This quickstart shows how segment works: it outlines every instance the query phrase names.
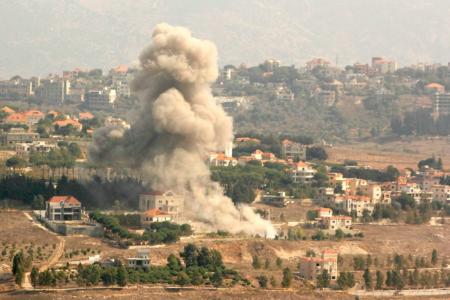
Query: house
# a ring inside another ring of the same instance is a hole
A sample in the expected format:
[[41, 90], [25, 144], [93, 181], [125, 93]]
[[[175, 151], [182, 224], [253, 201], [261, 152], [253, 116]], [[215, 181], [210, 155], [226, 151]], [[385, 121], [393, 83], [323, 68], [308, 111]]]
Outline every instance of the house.
[[146, 268], [150, 267], [150, 261], [149, 250], [138, 250], [136, 257], [127, 258], [126, 260], [127, 262], [127, 266], [130, 268]]
[[75, 197], [71, 196], [54, 196], [46, 202], [46, 210], [45, 214], [47, 219], [51, 221], [64, 221], [81, 220], [82, 214], [82, 209], [81, 204]]
[[283, 159], [297, 161], [302, 161], [306, 160], [306, 151], [307, 147], [304, 145], [286, 139], [282, 141], [281, 155]]
[[324, 208], [322, 207], [317, 209], [318, 214], [318, 218], [323, 218], [332, 217], [333, 213], [333, 210], [329, 208]]
[[321, 257], [302, 257], [300, 260], [300, 264], [299, 273], [301, 277], [307, 280], [316, 280], [319, 275], [325, 270], [328, 271], [331, 280], [337, 280], [338, 272], [338, 268], [337, 259], [338, 255], [337, 251], [333, 250], [326, 250], [322, 252]]
[[28, 121], [24, 114], [22, 113], [11, 113], [4, 119], [4, 123], [9, 124], [23, 124], [28, 125]]
[[344, 229], [351, 229], [352, 223], [352, 218], [349, 216], [332, 216], [328, 217], [323, 217], [320, 222], [323, 228], [331, 230]]
[[294, 181], [295, 182], [307, 183], [311, 183], [313, 180], [315, 174], [316, 174], [317, 170], [315, 169], [308, 163], [300, 161], [301, 162], [294, 163], [293, 166], [294, 167], [291, 174]]
[[11, 114], [16, 113], [14, 112], [16, 111], [11, 108], [7, 106], [5, 106], [1, 108], [1, 111], [8, 115]]
[[52, 123], [56, 127], [62, 128], [70, 125], [77, 131], [81, 131], [83, 126], [78, 120], [70, 119], [71, 118], [63, 120], [58, 120]]
[[430, 83], [426, 85], [425, 84], [424, 91], [430, 94], [440, 93], [444, 93], [445, 91], [445, 86], [442, 85], [438, 83]]
[[238, 162], [235, 158], [227, 156], [223, 153], [211, 153], [208, 155], [207, 164], [210, 166], [216, 166], [214, 167], [221, 166], [235, 166], [239, 163]]
[[90, 112], [80, 112], [78, 115], [79, 120], [90, 120], [96, 117]]
[[155, 222], [162, 222], [169, 221], [169, 223], [172, 219], [171, 215], [156, 208], [154, 208], [146, 211], [140, 215], [141, 223], [142, 226], [147, 226]]
[[104, 124], [105, 126], [118, 128], [125, 129], [130, 129], [131, 127], [131, 125], [127, 122], [126, 121], [121, 119], [122, 118], [114, 118], [110, 116], [105, 119]]
[[150, 209], [158, 209], [163, 212], [171, 214], [172, 219], [176, 219], [180, 217], [183, 212], [184, 208], [184, 196], [175, 194], [171, 191], [162, 192], [158, 191], [153, 191], [153, 192], [141, 194], [139, 196], [139, 211], [146, 211]]
[[44, 113], [38, 110], [28, 110], [30, 111], [26, 111], [22, 114], [24, 115], [26, 119], [28, 124], [33, 125], [37, 124], [40, 120], [44, 119], [45, 115]]
[[317, 197], [317, 201], [320, 203], [330, 203], [334, 202], [335, 196], [334, 189], [330, 187], [320, 187], [318, 191]]

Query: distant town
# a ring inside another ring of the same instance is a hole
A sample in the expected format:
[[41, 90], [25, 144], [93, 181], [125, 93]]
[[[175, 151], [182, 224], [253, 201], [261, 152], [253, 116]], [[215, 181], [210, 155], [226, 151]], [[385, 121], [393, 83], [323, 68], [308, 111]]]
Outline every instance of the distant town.
[[[449, 224], [450, 214], [450, 159], [448, 150], [450, 129], [450, 65], [420, 63], [399, 68], [394, 59], [373, 57], [370, 63], [356, 63], [342, 68], [324, 58], [314, 58], [301, 67], [282, 65], [279, 60], [269, 59], [256, 66], [223, 66], [212, 88], [213, 98], [234, 121], [234, 141], [224, 149], [207, 153], [203, 159], [213, 178], [236, 206], [247, 204], [263, 220], [269, 221], [276, 230], [275, 238], [216, 230], [212, 231], [186, 213], [189, 201], [173, 190], [157, 190], [133, 167], [94, 162], [89, 159], [89, 148], [97, 129], [104, 127], [125, 131], [131, 129], [135, 116], [132, 111], [141, 104], [131, 85], [138, 70], [122, 64], [108, 71], [77, 69], [43, 77], [23, 78], [19, 75], [0, 81], [0, 208], [1, 235], [0, 240], [0, 291], [48, 292], [59, 289], [81, 288], [88, 292], [100, 287], [117, 288], [150, 285], [170, 290], [191, 287], [196, 292], [226, 288], [256, 292], [304, 291], [334, 297], [339, 289], [348, 297], [412, 295], [420, 291], [428, 295], [447, 295], [450, 282]], [[351, 155], [357, 143], [388, 143], [400, 140], [407, 144], [381, 150], [369, 144], [364, 157]], [[396, 161], [384, 160], [383, 151], [399, 155]], [[424, 149], [413, 146], [417, 140]]]

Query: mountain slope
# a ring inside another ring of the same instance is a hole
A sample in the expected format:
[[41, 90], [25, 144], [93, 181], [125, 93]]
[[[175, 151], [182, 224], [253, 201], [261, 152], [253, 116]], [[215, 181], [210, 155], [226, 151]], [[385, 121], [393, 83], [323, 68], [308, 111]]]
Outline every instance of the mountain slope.
[[152, 27], [159, 22], [167, 22], [178, 25], [188, 26], [196, 36], [213, 40], [218, 46], [221, 63], [238, 63], [242, 62], [257, 63], [269, 57], [277, 57], [287, 64], [299, 64], [314, 56], [323, 56], [333, 60], [337, 54], [341, 65], [355, 61], [368, 61], [372, 55], [383, 55], [396, 59], [402, 63], [412, 63], [418, 61], [438, 61], [445, 63], [450, 60], [450, 2], [446, 0], [342, 0], [338, 1], [320, 0], [249, 0], [245, 1], [231, 0], [136, 0], [132, 1], [116, 0], [12, 0], [0, 2], [0, 33], [4, 42], [0, 48], [0, 78], [17, 74], [44, 74], [76, 67], [97, 67], [108, 68], [117, 64], [134, 62], [141, 49], [150, 39]]

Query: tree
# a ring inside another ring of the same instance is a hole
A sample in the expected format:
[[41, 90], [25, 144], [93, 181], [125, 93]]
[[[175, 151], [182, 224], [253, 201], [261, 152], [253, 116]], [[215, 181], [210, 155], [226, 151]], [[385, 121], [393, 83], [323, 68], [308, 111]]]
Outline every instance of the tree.
[[311, 160], [315, 159], [320, 160], [325, 160], [329, 157], [328, 156], [324, 148], [322, 147], [316, 146], [311, 147], [307, 148], [306, 155], [307, 160]]
[[371, 289], [372, 287], [372, 276], [369, 269], [367, 269], [369, 268], [365, 269], [363, 276], [365, 284], [365, 288], [367, 289]]
[[191, 279], [187, 273], [183, 271], [182, 271], [178, 273], [176, 281], [177, 284], [182, 286], [187, 285], [191, 282]]
[[381, 271], [378, 270], [376, 273], [376, 289], [382, 289], [384, 281], [384, 277]]
[[287, 266], [283, 271], [283, 272], [282, 287], [286, 288], [290, 287], [292, 280], [293, 276], [291, 271]]
[[223, 282], [223, 273], [221, 268], [217, 268], [212, 277], [211, 276], [211, 281], [215, 287], [221, 286]]
[[340, 240], [341, 239], [345, 236], [345, 235], [342, 229], [338, 228], [335, 232], [335, 235], [336, 239]]
[[31, 281], [31, 283], [35, 288], [38, 285], [39, 281], [39, 272], [37, 268], [37, 267], [34, 266], [31, 271], [30, 277]]
[[180, 255], [183, 259], [185, 263], [186, 267], [197, 266], [198, 264], [197, 259], [199, 251], [197, 247], [193, 244], [189, 244], [185, 246], [183, 252], [180, 253]]
[[68, 147], [68, 150], [71, 155], [76, 158], [80, 158], [82, 154], [81, 150], [78, 144], [74, 142], [72, 143], [70, 143]]
[[167, 265], [168, 269], [176, 272], [180, 271], [182, 268], [180, 260], [173, 254], [170, 254], [167, 259]]
[[267, 257], [265, 261], [265, 267], [264, 265], [265, 269], [269, 269], [270, 267], [270, 261]]
[[36, 195], [33, 197], [32, 208], [33, 209], [37, 210], [41, 210], [45, 209], [45, 200], [43, 196], [39, 194], [40, 195]]
[[328, 272], [328, 270], [324, 269], [321, 274], [320, 273], [317, 279], [318, 281], [318, 286], [321, 288], [325, 288], [329, 287], [330, 281], [330, 276]]
[[276, 262], [277, 267], [280, 268], [282, 267], [283, 262], [281, 258], [279, 257], [277, 257]]
[[393, 286], [400, 290], [404, 287], [404, 282], [400, 273], [398, 270], [394, 270], [393, 272], [392, 270], [392, 278]]
[[256, 255], [253, 256], [252, 265], [254, 269], [258, 269], [261, 268], [261, 264], [258, 256]]
[[276, 287], [277, 285], [277, 284], [276, 280], [274, 276], [271, 276], [270, 281], [270, 283], [272, 287]]
[[386, 273], [386, 286], [391, 287], [394, 285], [393, 278], [393, 276], [392, 271], [388, 270]]
[[432, 250], [431, 263], [434, 265], [436, 265], [438, 260], [438, 254], [436, 249], [434, 249]]
[[349, 272], [340, 272], [340, 273], [337, 280], [338, 287], [343, 290], [348, 288], [352, 288], [355, 284], [354, 276], [353, 273]]
[[268, 279], [267, 278], [265, 275], [260, 275], [262, 276], [258, 276], [257, 279], [260, 287], [263, 288], [267, 288]]
[[24, 160], [17, 156], [13, 156], [6, 160], [5, 164], [7, 168], [12, 168], [15, 174], [16, 168], [24, 166], [26, 164]]
[[24, 262], [23, 253], [21, 252], [19, 252], [14, 255], [12, 265], [12, 272], [15, 278], [15, 280], [16, 284], [20, 285], [22, 284], [25, 272], [24, 267]]
[[119, 286], [126, 286], [128, 282], [128, 274], [126, 270], [122, 264], [120, 267], [119, 265], [117, 272], [117, 276], [116, 281]]

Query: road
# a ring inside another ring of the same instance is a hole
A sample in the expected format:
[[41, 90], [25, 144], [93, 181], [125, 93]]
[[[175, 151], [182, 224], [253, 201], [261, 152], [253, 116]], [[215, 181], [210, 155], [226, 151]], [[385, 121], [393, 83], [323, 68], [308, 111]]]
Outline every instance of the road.
[[[57, 263], [64, 253], [65, 244], [65, 240], [60, 236], [47, 228], [33, 219], [28, 212], [24, 212], [25, 217], [31, 221], [33, 225], [38, 227], [57, 237], [58, 243], [55, 249], [48, 260], [39, 266], [39, 272], [42, 272], [46, 270]], [[33, 289], [31, 282], [30, 272], [26, 272], [22, 287], [24, 289]]]
[[349, 291], [349, 295], [350, 294], [357, 296], [362, 296], [381, 297], [404, 296], [433, 296], [450, 295], [450, 288], [438, 288], [436, 289], [416, 289], [394, 290], [377, 290], [371, 291], [361, 290]]

